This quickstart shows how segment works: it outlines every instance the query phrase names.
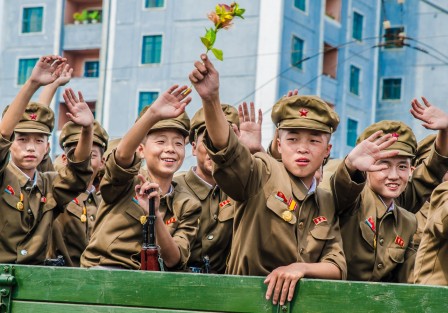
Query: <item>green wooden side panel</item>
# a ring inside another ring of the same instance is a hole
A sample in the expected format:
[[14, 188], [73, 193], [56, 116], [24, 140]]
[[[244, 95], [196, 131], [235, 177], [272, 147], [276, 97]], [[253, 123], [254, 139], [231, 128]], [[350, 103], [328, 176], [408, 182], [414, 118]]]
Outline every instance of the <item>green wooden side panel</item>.
[[[72, 304], [49, 303], [39, 302], [31, 302], [13, 301], [12, 312], [29, 313], [43, 312], [48, 313], [77, 313], [81, 312], [90, 313], [161, 313], [186, 313], [186, 311], [143, 308], [132, 308], [120, 306], [106, 306], [98, 305], [92, 306], [93, 305]], [[187, 311], [190, 312], [204, 313], [204, 311]]]
[[261, 277], [224, 276], [194, 274], [103, 270], [41, 267], [35, 266], [14, 266], [17, 284], [12, 292], [12, 312], [61, 312], [65, 313], [78, 312], [118, 313], [125, 312], [135, 313], [146, 312], [248, 312], [261, 313], [265, 312], [298, 313], [341, 312], [435, 312], [448, 313], [448, 287], [374, 283], [313, 280], [303, 279], [298, 286], [295, 297], [290, 306], [283, 309], [273, 305], [264, 298], [266, 288]]

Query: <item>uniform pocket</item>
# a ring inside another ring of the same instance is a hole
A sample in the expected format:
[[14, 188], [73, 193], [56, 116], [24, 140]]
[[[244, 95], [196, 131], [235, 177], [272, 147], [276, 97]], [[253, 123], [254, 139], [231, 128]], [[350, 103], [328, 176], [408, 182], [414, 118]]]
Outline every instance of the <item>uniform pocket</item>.
[[314, 227], [310, 232], [311, 236], [318, 240], [325, 240], [334, 239], [335, 237], [334, 233], [331, 232], [331, 228], [330, 225], [321, 224], [321, 225]]
[[[360, 228], [362, 236], [365, 242], [373, 249], [374, 249], [374, 245], [375, 235], [374, 231], [364, 222], [360, 222]], [[355, 235], [354, 233], [353, 235]]]
[[235, 211], [234, 210], [234, 203], [232, 200], [232, 202], [228, 204], [221, 209], [220, 210], [218, 214], [218, 218], [219, 222], [224, 222], [234, 218]]
[[279, 200], [273, 195], [272, 194], [268, 197], [266, 205], [273, 213], [286, 222], [290, 224], [296, 224], [297, 220], [297, 218], [295, 214], [295, 211], [290, 211], [286, 203], [283, 202]]
[[393, 262], [398, 263], [402, 263], [404, 262], [406, 249], [400, 248], [388, 248], [389, 257], [391, 258]]

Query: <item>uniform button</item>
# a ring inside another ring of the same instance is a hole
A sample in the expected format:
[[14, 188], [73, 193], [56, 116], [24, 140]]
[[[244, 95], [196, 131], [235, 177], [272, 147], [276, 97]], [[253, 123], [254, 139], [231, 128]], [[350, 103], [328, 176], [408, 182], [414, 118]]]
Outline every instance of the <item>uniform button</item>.
[[379, 241], [380, 245], [383, 245], [384, 241], [384, 240], [382, 237]]
[[213, 240], [214, 236], [215, 235], [210, 234], [212, 235], [210, 235], [206, 238], [209, 240]]
[[379, 263], [377, 266], [378, 269], [382, 269], [384, 267], [382, 263]]
[[32, 213], [31, 209], [29, 209], [27, 210], [28, 214], [32, 215]]
[[90, 197], [88, 200], [88, 203], [91, 203], [92, 201], [92, 199]]
[[90, 217], [91, 222], [92, 221], [94, 221], [94, 216], [92, 214]]
[[304, 248], [301, 248], [299, 252], [300, 252], [301, 255], [304, 251]]
[[298, 224], [298, 228], [301, 229], [305, 228], [304, 227], [304, 223], [302, 222], [301, 222]]
[[22, 253], [20, 254], [24, 256], [27, 255], [28, 251], [24, 249], [23, 250], [22, 249], [20, 253]]
[[218, 217], [215, 213], [213, 216], [214, 220], [217, 220], [217, 216]]

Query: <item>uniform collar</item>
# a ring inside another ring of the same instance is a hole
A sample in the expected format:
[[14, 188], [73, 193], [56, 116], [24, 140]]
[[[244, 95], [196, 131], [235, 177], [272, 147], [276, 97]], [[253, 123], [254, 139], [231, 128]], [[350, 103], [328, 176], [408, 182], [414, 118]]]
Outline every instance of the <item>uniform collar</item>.
[[213, 186], [208, 183], [198, 176], [195, 171], [197, 167], [192, 167], [185, 175], [185, 182], [194, 193], [201, 201], [205, 200], [213, 189]]
[[11, 168], [15, 175], [13, 176], [17, 177], [20, 187], [20, 188], [31, 187], [32, 189], [37, 187], [42, 194], [43, 192], [43, 181], [41, 175], [39, 175], [37, 169], [34, 174], [34, 178], [32, 179], [27, 175], [11, 161], [10, 164], [11, 164]]
[[303, 201], [307, 195], [308, 195], [309, 191], [304, 184], [301, 179], [288, 172], [289, 175], [292, 181], [292, 191], [294, 195], [299, 201]]

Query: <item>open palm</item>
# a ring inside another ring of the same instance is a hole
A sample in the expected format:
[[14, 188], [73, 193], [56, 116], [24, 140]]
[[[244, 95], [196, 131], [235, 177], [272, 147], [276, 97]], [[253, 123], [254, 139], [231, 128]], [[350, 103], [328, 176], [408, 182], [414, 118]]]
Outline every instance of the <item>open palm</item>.
[[93, 125], [94, 119], [93, 115], [89, 107], [85, 101], [81, 92], [78, 92], [79, 100], [72, 89], [69, 88], [65, 90], [63, 95], [68, 111], [67, 115], [71, 121], [78, 125], [85, 127]]
[[428, 129], [439, 130], [448, 128], [448, 115], [443, 111], [437, 107], [429, 103], [429, 102], [424, 96], [422, 98], [424, 105], [420, 104], [416, 98], [411, 103], [412, 107], [410, 111], [413, 116], [418, 119], [422, 121], [422, 126]]
[[191, 90], [186, 86], [178, 87], [178, 85], [172, 85], [169, 89], [159, 96], [156, 100], [151, 106], [151, 111], [159, 116], [160, 119], [165, 119], [174, 118], [178, 116], [184, 112], [187, 104], [191, 101], [191, 97], [187, 97]]
[[52, 83], [60, 76], [65, 65], [64, 62], [67, 60], [59, 56], [45, 56], [41, 57], [34, 67], [30, 77], [30, 80], [35, 82], [42, 86]]
[[243, 101], [243, 104], [238, 106], [238, 111], [240, 124], [240, 128], [237, 134], [240, 142], [247, 146], [251, 152], [259, 152], [262, 145], [262, 112], [260, 109], [258, 112], [258, 120], [256, 120], [256, 116], [254, 104], [252, 101], [250, 104], [250, 111], [248, 110], [247, 103]]

